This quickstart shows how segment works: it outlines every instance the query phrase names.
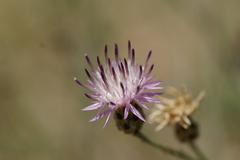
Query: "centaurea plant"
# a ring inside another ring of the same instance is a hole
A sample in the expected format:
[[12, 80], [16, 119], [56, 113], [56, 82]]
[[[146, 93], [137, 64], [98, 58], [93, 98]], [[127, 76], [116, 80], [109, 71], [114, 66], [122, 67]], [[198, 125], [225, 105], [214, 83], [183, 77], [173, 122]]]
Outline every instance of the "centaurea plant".
[[[77, 84], [85, 89], [91, 92], [83, 94], [92, 101], [92, 104], [84, 108], [83, 111], [88, 111], [97, 110], [97, 115], [90, 120], [90, 123], [106, 117], [104, 128], [107, 124], [111, 116], [113, 115], [118, 129], [124, 131], [124, 133], [131, 134], [140, 139], [144, 142], [168, 154], [184, 160], [206, 160], [206, 158], [193, 141], [198, 137], [198, 129], [197, 125], [190, 116], [192, 112], [188, 114], [182, 114], [189, 105], [188, 100], [180, 105], [175, 105], [175, 100], [169, 101], [169, 105], [163, 106], [160, 99], [169, 100], [163, 97], [156, 98], [156, 96], [161, 96], [162, 92], [162, 82], [153, 80], [152, 73], [154, 65], [149, 63], [152, 53], [151, 49], [148, 53], [145, 61], [142, 65], [137, 63], [135, 59], [135, 50], [132, 46], [130, 41], [128, 41], [128, 58], [121, 58], [119, 54], [119, 49], [117, 44], [114, 45], [114, 57], [112, 60], [108, 54], [109, 52], [106, 44], [104, 49], [105, 59], [103, 63], [101, 62], [99, 57], [97, 56], [96, 61], [97, 65], [94, 65], [87, 54], [84, 56], [89, 67], [84, 69], [88, 79], [86, 84], [85, 84], [75, 77], [74, 80]], [[198, 157], [197, 159], [182, 151], [173, 149], [156, 143], [147, 138], [140, 130], [145, 121], [145, 117], [143, 109], [149, 109], [149, 102], [157, 105], [160, 110], [155, 110], [150, 116], [151, 121], [159, 123], [160, 129], [166, 126], [170, 122], [176, 122], [175, 131], [178, 140], [189, 143], [192, 149]], [[187, 120], [188, 127], [184, 127], [178, 122], [182, 122], [182, 116], [183, 120]], [[171, 106], [175, 107], [173, 110]]]

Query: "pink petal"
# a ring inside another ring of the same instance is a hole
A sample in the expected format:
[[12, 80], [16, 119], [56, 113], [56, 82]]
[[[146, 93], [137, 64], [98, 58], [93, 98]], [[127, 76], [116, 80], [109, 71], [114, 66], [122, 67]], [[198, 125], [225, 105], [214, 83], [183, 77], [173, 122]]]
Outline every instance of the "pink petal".
[[110, 113], [108, 113], [106, 120], [103, 127], [104, 129], [107, 125], [111, 116], [112, 111], [111, 113], [110, 111]]
[[124, 119], [127, 119], [129, 112], [130, 107], [129, 104], [127, 104], [124, 111]]
[[159, 81], [155, 81], [151, 82], [147, 82], [143, 85], [145, 89], [161, 89], [164, 87], [159, 87], [159, 85], [163, 82]]
[[93, 103], [95, 104], [90, 105], [83, 109], [81, 110], [86, 111], [95, 110], [102, 107], [103, 105], [100, 103]]
[[138, 95], [142, 96], [146, 96], [151, 97], [158, 95], [161, 95], [163, 93], [159, 92], [144, 92]]
[[105, 110], [107, 111], [100, 112], [88, 122], [94, 122], [100, 119], [109, 114], [110, 111], [111, 113], [111, 110]]
[[139, 97], [135, 99], [139, 100], [138, 101], [142, 102], [155, 103], [160, 103], [160, 100], [155, 98], [147, 97]]
[[153, 81], [151, 82], [147, 82], [143, 85], [156, 86], [157, 86], [161, 84], [163, 82], [161, 81]]
[[144, 104], [139, 102], [139, 101], [135, 99], [134, 101], [141, 107], [147, 110], [149, 110], [149, 107], [145, 105]]
[[141, 103], [140, 106], [148, 110], [149, 110], [149, 107]]
[[163, 87], [151, 86], [144, 86], [144, 89], [154, 90], [158, 90], [163, 89]]
[[146, 98], [144, 99], [151, 103], [160, 103], [160, 100], [156, 98], [147, 97], [143, 97]]
[[139, 111], [134, 107], [130, 104], [130, 109], [132, 113], [144, 122], [145, 122], [145, 120]]

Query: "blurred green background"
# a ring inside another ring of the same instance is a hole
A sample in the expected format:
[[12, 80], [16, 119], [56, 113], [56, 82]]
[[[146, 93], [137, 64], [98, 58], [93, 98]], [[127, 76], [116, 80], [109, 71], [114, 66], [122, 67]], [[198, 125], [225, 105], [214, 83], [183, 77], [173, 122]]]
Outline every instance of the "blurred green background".
[[[210, 159], [221, 160], [237, 159], [240, 155], [240, 99], [240, 16], [239, 12], [240, 0], [150, 0], [146, 1], [128, 0], [117, 1], [97, 0], [0, 0], [0, 160], [112, 160], [135, 159], [142, 160], [149, 159], [153, 160], [166, 159], [172, 160], [177, 159], [166, 155], [144, 144], [134, 137], [125, 135], [117, 130], [113, 122], [106, 128], [102, 130], [103, 122], [88, 123], [88, 121], [95, 113], [91, 112], [85, 113], [80, 110], [90, 102], [82, 96], [83, 90], [73, 82], [73, 77], [78, 76], [84, 81], [86, 77], [83, 73], [86, 64], [84, 60], [84, 53], [88, 53], [92, 59], [99, 55], [102, 59], [104, 45], [118, 43], [120, 47], [121, 56], [126, 55], [127, 47], [127, 40], [131, 40], [136, 50], [138, 62], [143, 62], [148, 50], [152, 49], [154, 54], [152, 60], [156, 66], [154, 73], [156, 78], [164, 81], [166, 85], [180, 86], [185, 84], [195, 96], [200, 90], [206, 90], [207, 94], [204, 102], [194, 116], [199, 122], [201, 126], [201, 136], [198, 143]], [[146, 125], [143, 130], [152, 140], [178, 148], [182, 148], [181, 144], [174, 139], [172, 128], [168, 128], [159, 133], [154, 132], [154, 126]], [[188, 149], [185, 145], [184, 149]]]

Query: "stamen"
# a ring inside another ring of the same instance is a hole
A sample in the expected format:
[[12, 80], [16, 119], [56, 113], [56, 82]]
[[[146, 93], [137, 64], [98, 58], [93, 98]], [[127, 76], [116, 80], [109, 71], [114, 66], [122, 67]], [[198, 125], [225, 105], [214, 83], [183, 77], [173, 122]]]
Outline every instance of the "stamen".
[[116, 106], [116, 103], [115, 103], [111, 101], [110, 104], [114, 106]]
[[117, 82], [116, 72], [115, 71], [113, 67], [112, 68], [112, 72], [115, 82]]
[[128, 59], [131, 59], [131, 43], [129, 39], [128, 44]]
[[146, 59], [144, 68], [146, 69], [148, 65], [148, 63], [150, 59], [152, 52], [152, 50], [150, 50], [148, 54], [147, 59]]
[[140, 86], [137, 86], [136, 93], [137, 94], [138, 94], [140, 90]]
[[88, 98], [92, 100], [97, 100], [97, 99], [90, 95], [86, 93], [84, 95]]
[[101, 72], [101, 77], [104, 83], [107, 88], [109, 87], [107, 81], [105, 74]]
[[112, 67], [112, 66], [110, 58], [108, 58], [108, 65], [110, 72]]
[[109, 86], [107, 82], [106, 76], [102, 65], [100, 67], [100, 71], [101, 77], [106, 87], [108, 88]]
[[85, 54], [85, 58], [88, 64], [92, 70], [94, 70], [93, 66], [87, 54]]
[[98, 55], [97, 58], [97, 63], [100, 69], [101, 63]]
[[154, 67], [154, 64], [152, 64], [147, 74], [148, 75], [151, 73]]
[[74, 76], [74, 80], [78, 85], [83, 86], [85, 86], [75, 77]]
[[120, 66], [121, 64], [122, 73], [125, 80], [126, 78], [125, 71], [123, 63], [121, 61]]
[[87, 69], [85, 69], [85, 72], [89, 79], [93, 82], [94, 81], [93, 78], [90, 73], [89, 73]]
[[135, 62], [135, 49], [133, 47], [132, 52], [132, 56], [131, 58], [132, 66]]
[[123, 85], [121, 81], [120, 84], [124, 97], [125, 95], [125, 90]]
[[139, 68], [139, 80], [142, 76], [142, 72], [143, 73], [142, 69], [142, 65], [140, 65]]
[[120, 64], [118, 64], [119, 73], [120, 72], [122, 72], [122, 69]]
[[88, 87], [82, 83], [75, 77], [74, 76], [74, 81], [79, 85], [82, 87], [86, 88], [84, 89], [89, 89], [89, 87]]
[[117, 65], [119, 60], [119, 55], [118, 46], [119, 45], [115, 44], [115, 58]]
[[125, 70], [126, 68], [127, 75], [129, 75], [128, 63], [127, 62], [126, 58], [124, 58]]

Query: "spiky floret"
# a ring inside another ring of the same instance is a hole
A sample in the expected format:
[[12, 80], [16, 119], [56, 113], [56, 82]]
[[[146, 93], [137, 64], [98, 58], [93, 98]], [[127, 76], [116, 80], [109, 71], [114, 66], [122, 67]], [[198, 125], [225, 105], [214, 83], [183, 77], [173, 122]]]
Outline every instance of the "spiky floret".
[[119, 58], [119, 51], [118, 46], [116, 43], [114, 47], [115, 59], [110, 59], [108, 55], [108, 48], [106, 44], [104, 51], [105, 53], [105, 61], [103, 65], [97, 55], [97, 67], [94, 67], [90, 59], [86, 53], [85, 58], [90, 70], [85, 69], [86, 74], [88, 78], [87, 84], [83, 84], [76, 78], [74, 78], [74, 81], [81, 86], [91, 91], [91, 94], [85, 93], [85, 96], [93, 101], [93, 104], [90, 105], [83, 109], [85, 111], [98, 110], [97, 114], [90, 122], [96, 121], [106, 116], [107, 118], [104, 126], [106, 125], [110, 117], [114, 111], [121, 107], [125, 108], [124, 109], [124, 120], [128, 117], [130, 111], [136, 116], [143, 121], [145, 121], [144, 117], [141, 114], [134, 106], [133, 104], [136, 103], [143, 108], [148, 109], [148, 107], [143, 103], [159, 103], [158, 99], [154, 98], [155, 95], [159, 95], [161, 92], [153, 92], [153, 90], [163, 89], [160, 87], [161, 81], [152, 81], [152, 77], [151, 75], [154, 65], [150, 65], [149, 62], [150, 56], [151, 58], [152, 51], [149, 52], [144, 65], [140, 65], [135, 62], [135, 49], [133, 49], [129, 40], [128, 44], [128, 58]]

